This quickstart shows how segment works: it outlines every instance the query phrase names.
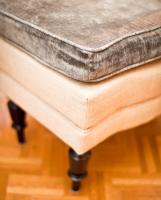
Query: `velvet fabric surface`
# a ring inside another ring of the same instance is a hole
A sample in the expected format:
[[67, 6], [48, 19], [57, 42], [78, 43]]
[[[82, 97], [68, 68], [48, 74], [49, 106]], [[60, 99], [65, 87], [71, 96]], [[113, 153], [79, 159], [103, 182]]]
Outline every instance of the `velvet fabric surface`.
[[92, 82], [101, 80], [151, 61], [161, 57], [161, 0], [142, 0], [138, 1], [130, 0], [88, 0], [86, 1], [76, 0], [0, 0], [0, 34], [2, 38], [6, 39], [50, 68], [66, 75], [71, 78], [86, 82]]

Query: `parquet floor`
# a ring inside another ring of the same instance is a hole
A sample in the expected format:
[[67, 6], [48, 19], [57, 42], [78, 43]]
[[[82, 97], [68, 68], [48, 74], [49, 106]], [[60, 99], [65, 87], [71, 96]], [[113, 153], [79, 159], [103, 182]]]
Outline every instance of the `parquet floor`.
[[148, 124], [135, 129], [117, 134], [105, 141], [94, 149], [89, 168], [89, 177], [84, 181], [82, 190], [78, 193], [72, 193], [70, 190], [70, 181], [65, 173], [68, 168], [67, 150], [69, 148], [34, 119], [28, 115], [28, 126], [26, 130], [27, 142], [24, 146], [17, 143], [15, 132], [10, 125], [11, 121], [4, 101], [0, 101], [0, 200], [161, 200], [161, 117]]

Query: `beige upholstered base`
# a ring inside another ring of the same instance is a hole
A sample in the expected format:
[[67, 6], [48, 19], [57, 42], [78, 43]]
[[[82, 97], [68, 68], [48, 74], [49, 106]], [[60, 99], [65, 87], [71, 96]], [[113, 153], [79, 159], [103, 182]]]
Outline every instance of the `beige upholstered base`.
[[125, 130], [147, 122], [151, 120], [161, 114], [161, 96], [151, 100], [122, 110], [121, 112], [117, 113], [101, 122], [95, 127], [90, 129], [84, 130], [79, 128], [61, 114], [51, 107], [29, 92], [15, 81], [8, 76], [4, 73], [0, 71], [0, 84], [7, 96], [8, 96], [21, 106], [34, 117], [38, 120], [48, 128], [61, 139], [77, 151], [77, 153], [81, 154], [85, 152], [93, 147], [108, 137], [118, 131]]
[[71, 80], [44, 67], [27, 55], [3, 41], [0, 39], [0, 48], [4, 50], [0, 52], [0, 90], [22, 107], [34, 117], [42, 123], [67, 144], [74, 148], [77, 153], [82, 154], [98, 144], [105, 139], [116, 132], [134, 127], [147, 122], [160, 115], [161, 113], [161, 61], [155, 62], [148, 65], [145, 65], [139, 68], [122, 74], [112, 79], [95, 84], [85, 84]]

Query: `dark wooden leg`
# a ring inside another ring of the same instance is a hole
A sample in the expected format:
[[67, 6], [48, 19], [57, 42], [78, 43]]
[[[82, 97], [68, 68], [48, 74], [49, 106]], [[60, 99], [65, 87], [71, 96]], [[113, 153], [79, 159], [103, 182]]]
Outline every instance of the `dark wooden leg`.
[[16, 129], [17, 134], [19, 143], [25, 143], [25, 138], [24, 129], [26, 126], [25, 119], [26, 115], [25, 111], [24, 111], [18, 106], [13, 102], [12, 101], [8, 101], [8, 107], [12, 120], [12, 126], [15, 130]]
[[87, 175], [87, 168], [88, 162], [91, 156], [91, 152], [90, 151], [82, 155], [78, 155], [74, 150], [70, 149], [69, 150], [69, 154], [70, 168], [68, 172], [68, 174], [72, 180], [72, 190], [74, 191], [78, 191], [80, 188], [82, 179], [84, 179]]

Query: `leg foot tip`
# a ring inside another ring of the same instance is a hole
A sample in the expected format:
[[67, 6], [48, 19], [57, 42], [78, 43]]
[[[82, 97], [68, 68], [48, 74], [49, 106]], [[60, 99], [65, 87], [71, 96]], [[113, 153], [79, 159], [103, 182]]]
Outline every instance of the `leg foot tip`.
[[80, 182], [73, 182], [72, 185], [72, 191], [74, 192], [78, 192], [80, 190], [81, 184]]
[[25, 141], [19, 141], [20, 146], [21, 145], [23, 145], [27, 142]]

